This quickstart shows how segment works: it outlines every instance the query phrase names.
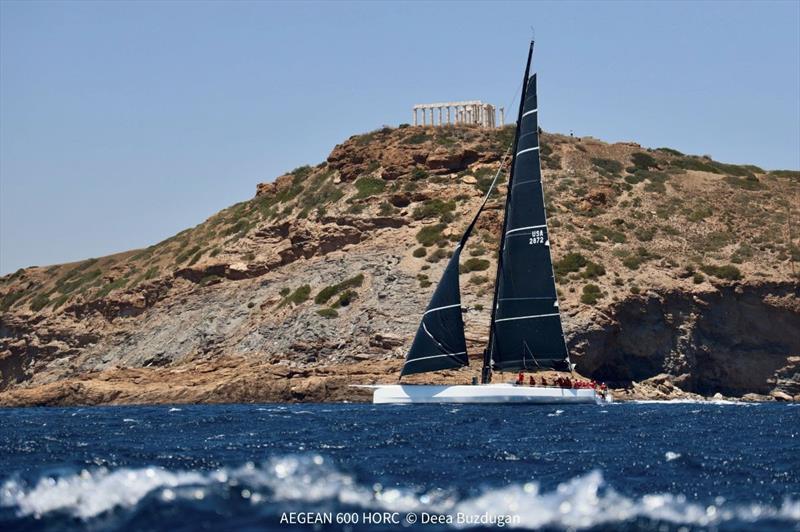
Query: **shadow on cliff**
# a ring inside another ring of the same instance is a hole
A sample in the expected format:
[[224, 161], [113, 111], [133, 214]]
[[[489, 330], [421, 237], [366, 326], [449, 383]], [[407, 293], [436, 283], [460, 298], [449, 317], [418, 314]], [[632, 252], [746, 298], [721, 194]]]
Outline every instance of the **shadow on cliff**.
[[792, 394], [800, 393], [800, 308], [798, 283], [765, 283], [756, 285], [738, 285], [721, 287], [715, 292], [688, 293], [684, 291], [654, 292], [629, 298], [610, 308], [603, 323], [573, 337], [570, 342], [579, 373], [623, 387], [662, 374], [671, 376], [673, 383], [685, 391], [708, 395], [719, 392], [727, 396], [739, 396], [749, 393], [767, 394], [776, 389]]

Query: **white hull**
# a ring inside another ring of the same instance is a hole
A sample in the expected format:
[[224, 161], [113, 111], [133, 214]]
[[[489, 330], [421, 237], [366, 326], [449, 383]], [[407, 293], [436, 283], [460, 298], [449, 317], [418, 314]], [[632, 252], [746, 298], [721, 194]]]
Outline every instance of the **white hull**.
[[374, 389], [373, 404], [432, 403], [514, 403], [537, 404], [599, 404], [612, 401], [609, 393], [606, 398], [592, 389], [571, 389], [551, 387], [518, 386], [510, 384], [488, 384], [484, 385], [383, 385], [369, 386]]

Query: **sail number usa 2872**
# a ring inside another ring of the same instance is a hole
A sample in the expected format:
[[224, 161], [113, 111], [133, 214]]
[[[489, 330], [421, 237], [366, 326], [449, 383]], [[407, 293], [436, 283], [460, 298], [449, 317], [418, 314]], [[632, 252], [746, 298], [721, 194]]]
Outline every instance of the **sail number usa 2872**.
[[537, 229], [532, 231], [529, 241], [529, 245], [543, 244], [545, 242], [544, 229]]

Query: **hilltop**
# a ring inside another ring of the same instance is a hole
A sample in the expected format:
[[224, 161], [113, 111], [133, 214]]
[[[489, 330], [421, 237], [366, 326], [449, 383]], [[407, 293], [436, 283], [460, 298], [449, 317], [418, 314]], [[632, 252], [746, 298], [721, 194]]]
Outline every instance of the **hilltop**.
[[[221, 211], [200, 224], [148, 248], [74, 263], [22, 269], [0, 280], [0, 405], [168, 402], [281, 401], [365, 399], [345, 385], [394, 381], [421, 314], [454, 244], [478, 206], [513, 137], [514, 128], [400, 127], [355, 136], [335, 147], [326, 160], [257, 185], [255, 197]], [[791, 233], [800, 200], [800, 172], [766, 171], [753, 165], [732, 165], [667, 149], [543, 133], [541, 150], [554, 265], [570, 350], [581, 374], [611, 383], [628, 397], [726, 396], [756, 398], [800, 399], [800, 307], [797, 267], [800, 251]], [[487, 329], [505, 185], [492, 196], [463, 257], [461, 279], [465, 321], [473, 365], [468, 369], [413, 377], [410, 381], [468, 382], [477, 372]]]

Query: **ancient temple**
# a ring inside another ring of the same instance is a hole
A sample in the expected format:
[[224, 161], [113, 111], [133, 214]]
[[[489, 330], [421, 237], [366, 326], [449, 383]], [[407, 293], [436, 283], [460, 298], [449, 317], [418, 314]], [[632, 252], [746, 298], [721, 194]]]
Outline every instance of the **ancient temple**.
[[[476, 100], [468, 101], [425, 104], [418, 104], [413, 106], [413, 125], [424, 125], [438, 126], [450, 124], [471, 124], [489, 128], [497, 127], [496, 122], [496, 109], [493, 105]], [[501, 106], [499, 110], [501, 128], [504, 124], [504, 110]], [[421, 121], [418, 115], [421, 111]]]

